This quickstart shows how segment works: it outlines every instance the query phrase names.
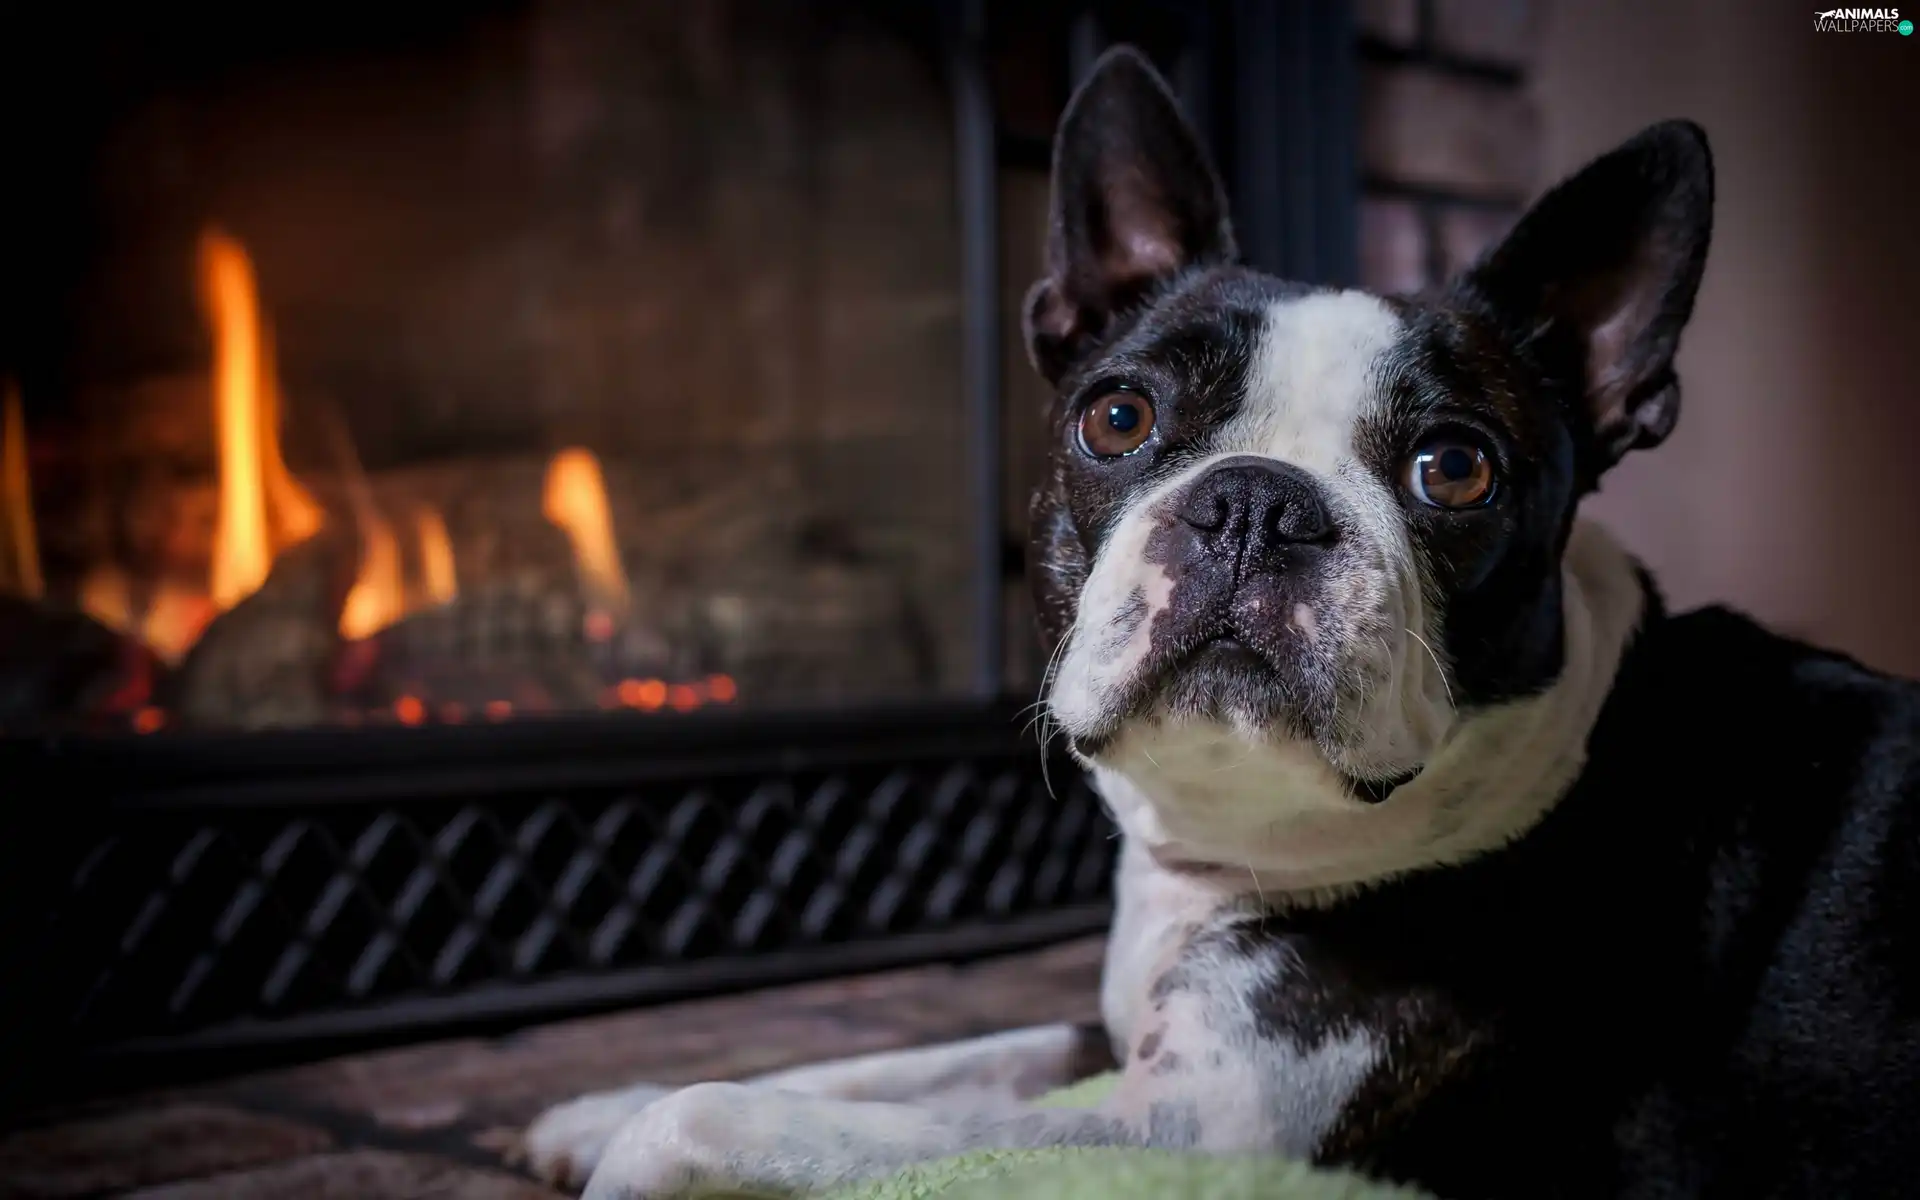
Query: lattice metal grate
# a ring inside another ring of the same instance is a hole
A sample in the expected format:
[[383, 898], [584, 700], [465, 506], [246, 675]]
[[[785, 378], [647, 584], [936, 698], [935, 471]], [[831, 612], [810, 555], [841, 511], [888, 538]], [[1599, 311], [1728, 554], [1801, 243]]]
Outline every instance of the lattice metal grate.
[[287, 1040], [396, 1019], [437, 1024], [480, 1005], [493, 1015], [569, 1006], [588, 993], [599, 1002], [837, 970], [867, 958], [927, 957], [942, 934], [965, 933], [978, 951], [1027, 921], [1077, 913], [1092, 928], [1107, 897], [1115, 844], [1098, 802], [1076, 771], [1055, 762], [1050, 787], [1031, 742], [1022, 748], [1007, 728], [981, 744], [776, 752], [777, 766], [686, 760], [648, 777], [562, 786], [485, 774], [456, 788], [336, 775], [295, 794], [249, 798], [245, 780], [223, 780], [220, 792], [124, 794], [5, 839], [13, 886], [0, 962], [5, 979], [36, 981], [6, 1002], [38, 1037], [90, 1051]]

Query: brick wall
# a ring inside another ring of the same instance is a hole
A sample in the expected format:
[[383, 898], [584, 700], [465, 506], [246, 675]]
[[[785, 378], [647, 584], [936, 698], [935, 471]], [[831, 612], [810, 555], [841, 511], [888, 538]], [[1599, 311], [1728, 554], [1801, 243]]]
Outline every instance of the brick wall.
[[1360, 217], [1362, 282], [1370, 288], [1390, 292], [1413, 291], [1444, 278], [1467, 263], [1508, 228], [1539, 182], [1540, 125], [1526, 84], [1546, 0], [1359, 0], [1357, 12], [1361, 33], [1361, 156], [1364, 190]]

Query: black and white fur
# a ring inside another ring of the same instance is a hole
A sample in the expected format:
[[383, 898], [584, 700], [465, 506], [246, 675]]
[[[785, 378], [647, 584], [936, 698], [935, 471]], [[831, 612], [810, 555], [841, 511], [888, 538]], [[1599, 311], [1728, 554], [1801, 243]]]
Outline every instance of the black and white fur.
[[[1854, 1196], [1904, 1194], [1920, 1176], [1920, 705], [1915, 687], [1767, 633], [1726, 611], [1669, 616], [1635, 563], [1575, 509], [1621, 455], [1662, 440], [1678, 415], [1673, 358], [1705, 265], [1713, 181], [1704, 134], [1685, 122], [1652, 127], [1548, 194], [1484, 260], [1443, 291], [1410, 300], [1300, 287], [1239, 267], [1221, 186], [1157, 76], [1130, 51], [1106, 56], [1062, 119], [1048, 273], [1028, 300], [1034, 363], [1057, 387], [1051, 468], [1032, 509], [1051, 718], [1086, 764], [1126, 835], [1102, 1001], [1106, 1038], [1125, 1066], [1113, 1098], [1092, 1112], [1025, 1108], [1021, 1099], [1087, 1069], [1087, 1035], [1060, 1027], [810, 1068], [759, 1081], [593, 1096], [547, 1113], [525, 1139], [532, 1165], [599, 1198], [804, 1192], [967, 1149], [1071, 1143], [1278, 1151], [1354, 1166], [1453, 1196]], [[1495, 481], [1481, 502], [1448, 510], [1425, 502], [1409, 470], [1434, 445], [1477, 447]], [[1152, 432], [1128, 455], [1093, 455], [1077, 430], [1117, 395], [1151, 402]], [[1792, 503], [1784, 475], [1728, 503]]]

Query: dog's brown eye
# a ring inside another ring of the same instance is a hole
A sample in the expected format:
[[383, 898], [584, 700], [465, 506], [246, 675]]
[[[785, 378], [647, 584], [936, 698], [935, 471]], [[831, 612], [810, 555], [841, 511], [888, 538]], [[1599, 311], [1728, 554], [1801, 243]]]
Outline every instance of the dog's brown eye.
[[1087, 407], [1080, 420], [1080, 440], [1086, 452], [1097, 457], [1119, 457], [1135, 451], [1145, 443], [1152, 431], [1155, 419], [1153, 407], [1143, 396], [1129, 392], [1113, 392], [1101, 397]]
[[1419, 450], [1408, 463], [1406, 485], [1416, 498], [1431, 506], [1449, 509], [1469, 508], [1485, 502], [1491, 495], [1495, 480], [1493, 464], [1484, 451], [1468, 442], [1449, 440], [1432, 443]]

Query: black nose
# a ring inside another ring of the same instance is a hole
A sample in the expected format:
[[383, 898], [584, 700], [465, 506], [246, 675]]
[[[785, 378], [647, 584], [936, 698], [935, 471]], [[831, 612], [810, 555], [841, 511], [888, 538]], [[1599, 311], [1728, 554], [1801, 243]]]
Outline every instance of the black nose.
[[1190, 488], [1179, 509], [1179, 517], [1194, 530], [1208, 550], [1222, 553], [1242, 548], [1248, 560], [1292, 546], [1326, 542], [1334, 536], [1333, 526], [1314, 477], [1296, 466], [1272, 459], [1241, 457], [1221, 461]]

